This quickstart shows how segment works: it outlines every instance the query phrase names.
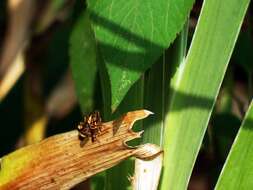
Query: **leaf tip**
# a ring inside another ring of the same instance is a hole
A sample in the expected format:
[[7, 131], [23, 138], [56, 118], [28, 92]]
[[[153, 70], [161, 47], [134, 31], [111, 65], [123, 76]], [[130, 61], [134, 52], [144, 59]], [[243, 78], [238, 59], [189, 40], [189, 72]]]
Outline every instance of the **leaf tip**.
[[148, 115], [154, 115], [154, 113], [148, 110], [144, 109], [143, 111]]

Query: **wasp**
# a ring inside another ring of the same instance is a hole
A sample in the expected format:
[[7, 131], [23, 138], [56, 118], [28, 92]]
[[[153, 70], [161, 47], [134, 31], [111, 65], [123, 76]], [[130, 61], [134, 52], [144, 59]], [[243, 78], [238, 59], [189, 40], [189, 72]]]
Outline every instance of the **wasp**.
[[84, 117], [84, 121], [79, 123], [77, 129], [79, 133], [80, 137], [85, 138], [91, 138], [92, 142], [95, 142], [97, 140], [97, 136], [102, 130], [102, 119], [99, 112], [98, 111], [94, 111], [96, 112], [91, 113], [88, 115]]

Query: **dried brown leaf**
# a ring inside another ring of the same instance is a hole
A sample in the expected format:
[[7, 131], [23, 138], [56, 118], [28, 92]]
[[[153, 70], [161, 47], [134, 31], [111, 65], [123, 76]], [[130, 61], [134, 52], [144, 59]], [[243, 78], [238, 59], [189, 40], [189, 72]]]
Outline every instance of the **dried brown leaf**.
[[134, 132], [131, 128], [135, 121], [147, 117], [151, 112], [144, 110], [140, 110], [127, 113], [118, 119], [107, 123], [103, 123], [102, 132], [98, 135], [98, 139], [95, 143], [88, 139], [81, 141], [78, 137], [78, 133], [76, 130], [50, 137], [36, 144], [25, 147], [2, 158], [0, 176], [0, 190], [11, 189], [13, 190], [18, 189], [69, 189], [75, 185], [83, 181], [89, 177], [97, 173], [107, 169], [117, 164], [130, 156], [135, 156], [143, 158], [149, 157], [151, 158], [159, 152], [154, 152], [147, 148], [149, 144], [136, 147], [128, 147], [125, 142], [140, 137], [142, 132]]

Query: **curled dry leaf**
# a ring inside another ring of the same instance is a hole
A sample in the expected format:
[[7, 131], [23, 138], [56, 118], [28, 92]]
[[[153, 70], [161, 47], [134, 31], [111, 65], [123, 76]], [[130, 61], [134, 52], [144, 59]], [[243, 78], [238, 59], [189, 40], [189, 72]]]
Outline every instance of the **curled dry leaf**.
[[103, 124], [102, 131], [98, 136], [98, 141], [92, 142], [90, 138], [81, 141], [78, 137], [78, 133], [76, 130], [50, 137], [36, 144], [31, 145], [18, 150], [2, 158], [0, 174], [0, 190], [11, 189], [69, 189], [82, 181], [95, 174], [111, 167], [130, 156], [136, 156], [142, 158], [152, 157], [160, 152], [160, 148], [156, 153], [147, 148], [148, 144], [137, 147], [128, 147], [125, 142], [140, 137], [142, 132], [134, 132], [131, 128], [135, 121], [147, 117], [151, 112], [144, 110], [140, 110], [127, 113], [118, 119]]

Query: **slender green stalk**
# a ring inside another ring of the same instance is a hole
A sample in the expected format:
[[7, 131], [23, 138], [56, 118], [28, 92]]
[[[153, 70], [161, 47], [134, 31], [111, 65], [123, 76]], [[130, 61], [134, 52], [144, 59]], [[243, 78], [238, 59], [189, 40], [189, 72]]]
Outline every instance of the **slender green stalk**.
[[[133, 160], [126, 160], [113, 168], [107, 171], [106, 176], [106, 182], [105, 189], [112, 190], [119, 190], [117, 189], [124, 190], [129, 189], [131, 188], [131, 184], [129, 180], [128, 181], [128, 177], [133, 175], [134, 168], [134, 164]], [[139, 78], [141, 79], [135, 83], [131, 88], [124, 99], [121, 103], [118, 108], [115, 112], [111, 117], [115, 118], [122, 114], [131, 110], [142, 109], [143, 107], [143, 78]], [[140, 121], [134, 125], [134, 131], [139, 131], [143, 128], [142, 125], [142, 121]], [[138, 140], [133, 141], [135, 142], [130, 142], [131, 145], [135, 145], [140, 141]]]
[[144, 98], [145, 102], [145, 108], [152, 111], [155, 115], [148, 118], [144, 121], [144, 126], [145, 132], [143, 135], [143, 142], [150, 142], [155, 143], [158, 145], [163, 146], [163, 138], [165, 122], [165, 118], [168, 113], [167, 106], [169, 101], [170, 91], [168, 87], [172, 73], [175, 72], [176, 68], [186, 56], [186, 52], [188, 32], [188, 23], [187, 23], [180, 34], [170, 48], [166, 51], [164, 53], [160, 58], [151, 68], [151, 69], [146, 72], [145, 77], [145, 94]]

